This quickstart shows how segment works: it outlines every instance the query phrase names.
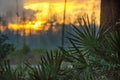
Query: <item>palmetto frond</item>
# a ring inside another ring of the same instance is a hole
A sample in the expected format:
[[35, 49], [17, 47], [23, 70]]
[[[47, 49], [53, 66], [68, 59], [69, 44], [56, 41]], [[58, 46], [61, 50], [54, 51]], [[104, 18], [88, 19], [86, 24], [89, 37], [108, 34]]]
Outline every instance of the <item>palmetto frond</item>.
[[[26, 72], [24, 70], [24, 72], [16, 67], [14, 66], [12, 67], [8, 61], [6, 61], [0, 64], [0, 80], [26, 80], [25, 77], [27, 75], [23, 74]], [[22, 69], [23, 69], [23, 68], [22, 67]]]
[[58, 80], [61, 69], [61, 65], [63, 60], [63, 57], [61, 52], [57, 50], [58, 51], [53, 51], [47, 52], [42, 56], [40, 60], [40, 64], [36, 65], [38, 66], [31, 67], [29, 64], [28, 67], [30, 68], [31, 72], [29, 72], [29, 74], [32, 80]]
[[[117, 70], [114, 68], [118, 68], [118, 62], [115, 62], [119, 60], [118, 55], [119, 54], [115, 54], [118, 52], [119, 48], [118, 43], [118, 39], [119, 39], [117, 34], [115, 33], [110, 32], [110, 28], [109, 28], [105, 30], [102, 26], [98, 27], [94, 24], [90, 24], [88, 16], [86, 20], [83, 16], [83, 18], [79, 19], [83, 21], [79, 21], [80, 26], [72, 25], [73, 31], [73, 33], [69, 32], [68, 31], [69, 36], [67, 38], [71, 44], [71, 46], [66, 49], [63, 49], [61, 48], [65, 55], [66, 60], [71, 63], [71, 65], [74, 67], [72, 68], [77, 74], [78, 75], [74, 78], [72, 79], [89, 80], [102, 80], [102, 77], [100, 76], [104, 76], [104, 78], [109, 79], [109, 74], [110, 76], [109, 72], [113, 74], [115, 73], [112, 70], [112, 69]], [[74, 72], [73, 74], [75, 74]]]

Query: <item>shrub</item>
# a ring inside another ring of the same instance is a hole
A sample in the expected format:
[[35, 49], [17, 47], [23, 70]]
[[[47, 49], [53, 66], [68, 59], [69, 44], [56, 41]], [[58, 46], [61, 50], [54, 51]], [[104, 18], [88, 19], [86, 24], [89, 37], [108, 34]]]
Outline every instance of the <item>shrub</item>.
[[9, 54], [13, 51], [14, 51], [14, 47], [13, 44], [11, 44], [7, 42], [8, 38], [7, 36], [0, 33], [0, 62], [2, 62], [7, 56]]
[[25, 68], [21, 66], [21, 68], [18, 67], [14, 65], [11, 66], [9, 62], [10, 61], [5, 61], [1, 63], [0, 64], [0, 80], [26, 80], [25, 77], [26, 79], [26, 74], [25, 73], [26, 69]]
[[63, 55], [60, 51], [56, 50], [58, 51], [49, 51], [51, 52], [48, 51], [45, 53], [44, 54], [40, 59], [40, 63], [39, 64], [34, 66], [34, 67], [27, 63], [27, 65], [26, 63], [27, 67], [31, 70], [29, 72], [30, 80], [60, 80], [58, 79], [62, 76], [60, 75], [62, 71], [61, 69], [61, 65], [63, 61]]
[[30, 50], [29, 46], [25, 43], [24, 44], [22, 48], [22, 53], [25, 54], [29, 52]]
[[69, 79], [78, 80], [119, 80], [120, 78], [120, 43], [119, 44], [120, 38], [120, 31], [117, 30], [112, 32], [111, 31], [108, 27], [108, 29], [104, 29], [102, 26], [98, 27], [89, 23], [89, 19], [87, 17], [87, 22], [85, 18], [81, 18], [80, 20], [83, 20], [84, 25], [82, 25], [81, 21], [79, 21], [80, 23], [80, 27], [78, 26], [72, 25], [73, 27], [73, 33], [69, 32], [68, 31], [69, 36], [67, 38], [69, 41], [71, 45], [72, 46], [67, 47], [67, 49], [65, 49], [61, 48], [65, 55], [66, 61], [68, 61], [74, 67], [70, 69], [73, 72], [67, 73], [67, 74], [72, 77]]

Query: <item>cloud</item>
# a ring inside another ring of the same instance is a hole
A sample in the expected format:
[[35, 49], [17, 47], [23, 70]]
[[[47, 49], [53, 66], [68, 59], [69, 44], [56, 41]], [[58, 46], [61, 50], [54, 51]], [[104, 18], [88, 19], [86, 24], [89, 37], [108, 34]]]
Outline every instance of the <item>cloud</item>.
[[[7, 14], [5, 13], [9, 11], [12, 12], [16, 12], [17, 8], [16, 0], [0, 0], [0, 15], [2, 15]], [[22, 0], [18, 0], [18, 7], [19, 11], [21, 11], [23, 7], [23, 3]]]
[[[71, 7], [69, 8], [67, 8], [67, 12], [68, 10], [67, 14], [71, 14], [75, 13], [75, 14], [80, 12], [85, 13], [83, 12], [91, 14], [93, 10], [95, 10], [97, 14], [95, 15], [98, 16], [99, 16], [100, 8], [100, 0], [67, 0], [68, 4], [67, 2], [67, 7]], [[16, 0], [0, 0], [0, 15], [2, 15], [7, 13], [10, 14], [8, 13], [12, 14], [8, 16], [11, 17], [12, 17], [16, 15], [17, 9]], [[52, 4], [57, 3], [62, 3], [66, 0], [17, 0], [19, 4], [18, 5], [19, 14], [21, 12], [22, 14], [23, 8], [23, 4], [40, 3], [41, 3], [41, 4], [45, 2], [48, 3]], [[59, 11], [64, 11], [62, 10], [64, 5], [65, 4], [60, 4], [61, 7], [62, 5], [62, 9], [58, 7], [56, 9], [60, 12], [58, 13], [62, 13]], [[44, 5], [40, 6], [41, 8], [41, 9], [47, 6], [42, 6]], [[45, 8], [44, 10], [46, 10]]]

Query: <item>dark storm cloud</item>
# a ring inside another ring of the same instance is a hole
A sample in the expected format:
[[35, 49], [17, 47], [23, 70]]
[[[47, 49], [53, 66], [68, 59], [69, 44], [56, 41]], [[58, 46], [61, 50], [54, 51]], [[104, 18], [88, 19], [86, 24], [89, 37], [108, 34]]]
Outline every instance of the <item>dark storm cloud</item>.
[[[10, 11], [11, 12], [16, 12], [17, 10], [16, 0], [0, 0], [0, 14], [2, 15], [7, 14], [5, 13]], [[22, 0], [18, 0], [18, 10], [21, 11], [23, 6]]]

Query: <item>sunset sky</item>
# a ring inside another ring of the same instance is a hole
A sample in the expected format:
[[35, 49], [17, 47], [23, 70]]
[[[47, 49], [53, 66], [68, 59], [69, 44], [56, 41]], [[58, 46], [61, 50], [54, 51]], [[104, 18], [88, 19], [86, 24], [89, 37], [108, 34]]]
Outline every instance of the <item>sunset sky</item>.
[[[94, 11], [95, 12], [95, 16], [97, 17], [96, 19], [98, 24], [99, 24], [100, 10], [100, 0], [67, 0], [67, 6], [66, 11], [67, 9], [66, 16], [68, 19], [72, 19], [72, 20], [76, 17], [80, 15], [84, 15], [82, 14], [87, 13], [90, 17]], [[45, 18], [53, 14], [57, 14], [59, 17], [63, 15], [60, 14], [63, 14], [64, 4], [64, 0], [25, 0], [24, 3], [24, 8], [27, 9], [38, 10], [42, 12], [36, 14], [37, 17]]]
[[[36, 31], [37, 30], [48, 30], [49, 28], [49, 26], [46, 26], [44, 29], [41, 24], [48, 23], [49, 20], [57, 19], [58, 24], [63, 22], [63, 16], [64, 4], [64, 0], [18, 0], [18, 6], [16, 3], [17, 0], [0, 0], [0, 16], [8, 16], [6, 17], [9, 22], [9, 29], [11, 29], [15, 30], [23, 28], [23, 27], [20, 20], [21, 16], [23, 16], [23, 12], [24, 12], [24, 16], [27, 20], [25, 22], [24, 27], [29, 34], [29, 28]], [[75, 21], [76, 18], [85, 14], [85, 13], [88, 14], [90, 19], [92, 14], [95, 13], [96, 21], [97, 24], [99, 24], [100, 16], [100, 0], [67, 0], [66, 15], [66, 23], [70, 23]], [[17, 11], [19, 15], [17, 18], [16, 13]], [[18, 18], [18, 22], [17, 20]]]

